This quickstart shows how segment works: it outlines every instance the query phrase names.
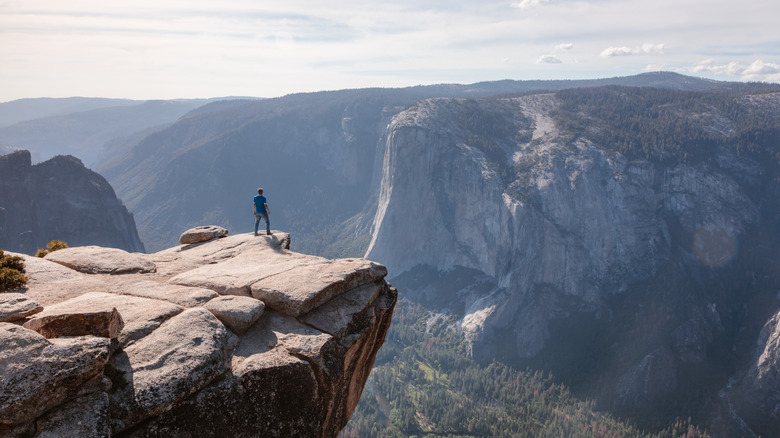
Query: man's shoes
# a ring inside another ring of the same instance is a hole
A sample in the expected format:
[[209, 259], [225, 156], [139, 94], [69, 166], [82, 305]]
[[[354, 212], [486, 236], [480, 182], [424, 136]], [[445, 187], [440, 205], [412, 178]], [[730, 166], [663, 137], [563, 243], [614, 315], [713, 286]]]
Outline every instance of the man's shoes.
[[254, 236], [258, 236], [258, 234], [256, 233], [254, 233]]
[[272, 233], [270, 232], [268, 232], [267, 235], [272, 235]]

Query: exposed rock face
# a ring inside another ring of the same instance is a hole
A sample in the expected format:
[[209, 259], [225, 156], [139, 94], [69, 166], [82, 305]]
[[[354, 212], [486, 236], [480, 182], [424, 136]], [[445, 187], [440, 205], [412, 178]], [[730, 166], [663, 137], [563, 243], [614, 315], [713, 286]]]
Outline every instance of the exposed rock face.
[[[278, 436], [336, 437], [354, 409], [389, 325], [397, 294], [384, 280], [385, 268], [365, 260], [328, 260], [289, 252], [289, 235], [254, 236], [249, 233], [185, 245], [149, 255], [134, 254], [154, 269], [116, 271], [117, 258], [103, 257], [104, 247], [79, 247], [48, 260], [23, 256], [30, 264], [28, 289], [20, 297], [45, 303], [43, 311], [30, 316], [27, 308], [17, 310], [24, 326], [0, 322], [0, 368], [4, 369], [0, 387], [0, 436], [32, 435], [41, 436]], [[245, 291], [264, 290], [260, 283], [268, 274], [288, 280], [275, 282], [274, 296], [290, 295], [294, 306], [271, 306], [252, 296], [219, 295], [232, 288]], [[207, 266], [224, 269], [208, 283], [211, 288], [184, 285], [189, 271], [198, 279], [200, 269]], [[52, 276], [61, 266], [83, 266], [86, 259], [91, 269], [73, 270], [71, 275]], [[236, 260], [247, 263], [239, 275], [228, 275]], [[293, 298], [302, 294], [309, 298], [300, 302]]]
[[[764, 315], [737, 316], [755, 295], [776, 308], [778, 254], [768, 242], [777, 242], [777, 160], [740, 152], [740, 137], [733, 135], [739, 118], [709, 109], [673, 108], [677, 116], [701, 122], [688, 130], [710, 136], [705, 158], [632, 158], [599, 140], [598, 108], [583, 116], [587, 123], [578, 131], [564, 131], [555, 115], [562, 101], [554, 94], [474, 101], [450, 99], [424, 99], [393, 118], [388, 130], [381, 186], [367, 258], [381, 261], [395, 275], [394, 279], [413, 299], [463, 316], [461, 327], [477, 360], [490, 361], [497, 357], [522, 365], [533, 361], [556, 372], [558, 363], [593, 359], [600, 371], [583, 370], [563, 377], [597, 388], [604, 406], [631, 409], [686, 397], [682, 373], [695, 374], [714, 367], [726, 375], [732, 352], [743, 348], [732, 341], [741, 328]], [[755, 111], [780, 114], [780, 93], [769, 93], [735, 101], [740, 117]], [[757, 150], [776, 151], [778, 136], [773, 132]], [[449, 288], [436, 286], [450, 278]], [[571, 338], [588, 342], [579, 347]], [[774, 350], [765, 357], [778, 357]]]
[[0, 249], [33, 254], [52, 240], [63, 240], [71, 246], [90, 245], [119, 248], [129, 251], [144, 251], [144, 247], [138, 236], [133, 217], [119, 200], [111, 187], [103, 177], [84, 167], [78, 159], [70, 156], [57, 156], [45, 162], [32, 165], [29, 151], [19, 151], [0, 157]]
[[751, 427], [751, 431], [764, 436], [768, 436], [780, 429], [780, 312], [777, 312], [767, 323], [762, 330], [756, 345], [755, 354], [745, 375], [738, 384], [722, 393], [733, 409], [733, 414], [743, 420]]

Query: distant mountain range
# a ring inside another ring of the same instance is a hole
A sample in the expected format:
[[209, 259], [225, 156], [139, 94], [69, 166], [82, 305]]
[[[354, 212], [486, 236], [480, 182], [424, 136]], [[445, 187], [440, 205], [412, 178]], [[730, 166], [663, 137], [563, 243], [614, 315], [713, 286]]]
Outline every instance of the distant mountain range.
[[[437, 312], [453, 313], [475, 359], [551, 370], [579, 395], [596, 399], [598, 406], [632, 418], [650, 428], [687, 416], [715, 431], [770, 436], [780, 431], [772, 413], [780, 401], [780, 353], [776, 346], [780, 256], [777, 250], [780, 189], [780, 88], [774, 85], [718, 82], [668, 73], [650, 73], [636, 76], [589, 81], [509, 81], [387, 89], [366, 89], [297, 94], [271, 99], [214, 101], [167, 121], [106, 139], [94, 167], [107, 178], [133, 214], [147, 251], [171, 246], [183, 229], [206, 224], [222, 225], [235, 234], [252, 230], [251, 197], [262, 186], [269, 201], [272, 228], [290, 232], [294, 250], [328, 256], [364, 256], [385, 264], [402, 295]], [[12, 144], [2, 129], [0, 144]]]
[[0, 144], [18, 149], [30, 150], [36, 163], [58, 155], [76, 155], [90, 167], [104, 151], [107, 142], [155, 127], [159, 129], [191, 110], [210, 101], [205, 99], [169, 101], [139, 101], [112, 99], [80, 98], [62, 99], [23, 99], [0, 104]]
[[[655, 73], [633, 77], [586, 81], [505, 81], [467, 85], [443, 85], [390, 89], [367, 89], [298, 94], [278, 98], [252, 101], [236, 100], [210, 103], [186, 115], [166, 129], [124, 142], [113, 142], [111, 155], [100, 160], [93, 166], [111, 181], [119, 195], [136, 214], [140, 234], [150, 250], [169, 246], [176, 239], [179, 228], [208, 220], [248, 231], [251, 225], [245, 216], [246, 197], [253, 193], [255, 186], [266, 186], [270, 202], [277, 205], [273, 226], [292, 231], [302, 250], [327, 254], [339, 251], [345, 239], [339, 237], [345, 221], [360, 229], [360, 243], [353, 253], [359, 255], [367, 245], [371, 218], [364, 212], [366, 204], [377, 201], [386, 129], [394, 115], [421, 99], [436, 97], [476, 98], [494, 95], [520, 95], [543, 90], [555, 90], [575, 86], [642, 83], [686, 90], [725, 89], [741, 86], [666, 73]], [[171, 192], [182, 194], [171, 199]]]

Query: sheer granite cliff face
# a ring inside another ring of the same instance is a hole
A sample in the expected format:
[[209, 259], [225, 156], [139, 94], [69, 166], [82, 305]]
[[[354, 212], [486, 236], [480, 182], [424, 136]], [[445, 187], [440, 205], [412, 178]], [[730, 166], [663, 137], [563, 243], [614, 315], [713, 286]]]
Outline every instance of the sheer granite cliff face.
[[695, 264], [707, 268], [724, 266], [735, 256], [737, 239], [758, 222], [758, 207], [747, 186], [736, 178], [759, 179], [762, 172], [757, 163], [739, 159], [725, 149], [714, 151], [718, 161], [736, 170], [732, 172], [705, 163], [660, 165], [646, 160], [629, 160], [589, 141], [586, 135], [571, 143], [556, 126], [551, 113], [557, 104], [554, 94], [491, 101], [471, 111], [507, 119], [509, 133], [489, 139], [491, 150], [477, 143], [463, 125], [464, 100], [436, 99], [422, 101], [395, 117], [389, 128], [381, 189], [368, 258], [382, 261], [393, 273], [403, 273], [424, 265], [443, 272], [464, 268], [482, 273], [494, 287], [486, 293], [459, 293], [457, 299], [465, 307], [463, 329], [475, 342], [475, 355], [490, 359], [508, 346], [502, 330], [509, 330], [517, 357], [534, 357], [544, 346], [549, 336], [549, 320], [574, 312], [602, 308], [608, 297], [626, 290], [632, 283], [653, 278], [681, 252]]
[[335, 437], [347, 422], [356, 405], [390, 323], [398, 293], [385, 282], [385, 267], [363, 259], [327, 259], [290, 252], [288, 234], [277, 232], [271, 236], [243, 234], [183, 245], [149, 255], [93, 246], [70, 248], [50, 253], [43, 259], [25, 257], [28, 288], [0, 295], [0, 363], [4, 372], [0, 384], [0, 436], [129, 436]]
[[[396, 116], [388, 127], [381, 187], [367, 257], [384, 263], [394, 275], [393, 281], [414, 301], [462, 316], [460, 328], [471, 344], [473, 357], [486, 362], [496, 358], [523, 366], [530, 363], [549, 369], [569, 384], [587, 389], [607, 409], [659, 410], [700, 390], [688, 376], [707, 374], [713, 400], [730, 379], [739, 377], [762, 324], [778, 309], [777, 199], [777, 140], [762, 143], [768, 158], [739, 151], [734, 134], [736, 123], [710, 107], [698, 111], [666, 105], [680, 118], [701, 123], [693, 127], [712, 136], [704, 159], [644, 159], [627, 157], [609, 144], [598, 144], [600, 124], [592, 113], [583, 114], [585, 127], [575, 136], [561, 128], [554, 114], [560, 102], [555, 94], [478, 101], [438, 99], [422, 100]], [[751, 396], [741, 397], [759, 408], [734, 406], [739, 415], [758, 417], [770, 413], [778, 418], [776, 324], [770, 324], [759, 341], [760, 349], [741, 388]], [[755, 111], [779, 114], [780, 94], [770, 93], [733, 102], [741, 117]], [[638, 118], [640, 126], [652, 120]]]
[[103, 177], [88, 169], [77, 159], [71, 156], [58, 156], [44, 162], [32, 165], [30, 152], [23, 150], [0, 157], [0, 247], [6, 250], [33, 254], [52, 240], [63, 240], [71, 246], [96, 245], [119, 248], [129, 251], [145, 251], [138, 235], [133, 217], [117, 197], [113, 189]]

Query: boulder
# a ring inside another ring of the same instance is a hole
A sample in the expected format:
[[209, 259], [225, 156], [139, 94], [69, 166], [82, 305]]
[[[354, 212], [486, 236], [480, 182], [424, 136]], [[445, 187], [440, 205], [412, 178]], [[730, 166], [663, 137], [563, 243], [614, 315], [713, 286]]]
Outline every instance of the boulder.
[[230, 296], [220, 296], [204, 304], [204, 308], [208, 310], [232, 331], [238, 334], [242, 334], [256, 322], [262, 314], [265, 306], [262, 301], [250, 297]]
[[189, 229], [182, 234], [179, 239], [179, 243], [184, 244], [190, 244], [203, 242], [218, 238], [223, 237], [228, 235], [228, 230], [222, 227], [211, 225], [213, 226], [201, 226]]
[[153, 262], [136, 253], [129, 253], [120, 249], [94, 246], [83, 246], [63, 249], [51, 252], [43, 258], [83, 273], [92, 274], [118, 274], [139, 272], [144, 273], [154, 272], [156, 268]]
[[117, 339], [121, 330], [124, 326], [124, 322], [116, 308], [108, 310], [88, 311], [62, 311], [53, 310], [28, 321], [24, 324], [25, 328], [36, 331], [47, 338], [55, 338], [65, 336], [82, 336], [89, 335], [103, 337], [111, 339]]
[[7, 292], [0, 294], [0, 322], [8, 322], [21, 319], [42, 311], [43, 307], [34, 300], [21, 293], [13, 293]]
[[50, 340], [31, 330], [9, 323], [0, 323], [0, 368], [2, 375], [0, 382], [0, 425], [11, 425], [29, 422], [78, 393], [82, 385], [100, 376], [109, 357], [110, 341], [105, 338], [89, 336], [54, 339]]

